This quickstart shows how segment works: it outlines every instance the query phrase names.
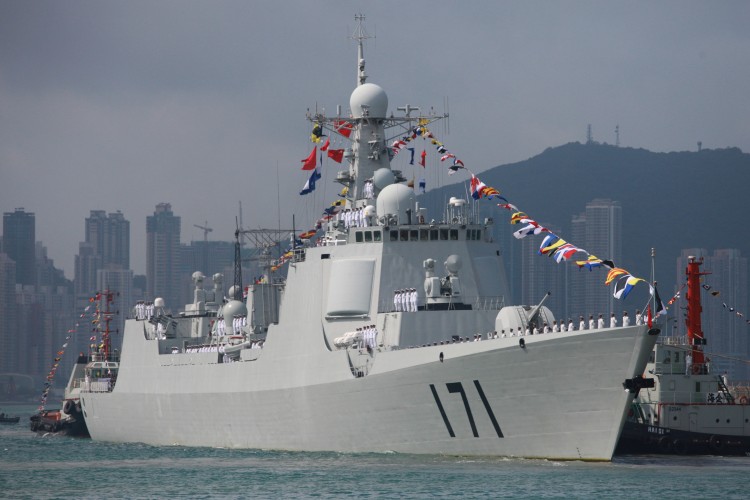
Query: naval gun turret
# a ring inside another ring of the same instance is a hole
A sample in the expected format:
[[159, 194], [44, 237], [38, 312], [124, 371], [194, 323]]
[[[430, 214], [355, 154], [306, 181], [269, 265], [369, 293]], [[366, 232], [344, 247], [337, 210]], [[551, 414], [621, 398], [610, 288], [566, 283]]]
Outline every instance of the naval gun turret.
[[498, 313], [495, 320], [495, 329], [499, 334], [514, 335], [525, 332], [528, 329], [533, 331], [535, 327], [541, 332], [544, 325], [552, 325], [555, 319], [551, 311], [543, 305], [551, 294], [548, 291], [538, 304], [534, 306], [530, 306], [526, 305], [503, 307]]

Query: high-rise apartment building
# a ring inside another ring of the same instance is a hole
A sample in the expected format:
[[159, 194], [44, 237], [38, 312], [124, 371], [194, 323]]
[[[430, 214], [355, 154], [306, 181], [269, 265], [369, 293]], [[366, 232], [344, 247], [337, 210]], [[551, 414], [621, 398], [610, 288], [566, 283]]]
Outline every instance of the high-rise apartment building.
[[92, 245], [96, 254], [101, 255], [103, 264], [116, 264], [125, 269], [129, 269], [130, 229], [130, 223], [125, 219], [123, 214], [119, 211], [107, 215], [104, 210], [92, 210], [85, 222], [85, 242]]
[[170, 203], [161, 203], [156, 206], [153, 216], [147, 216], [147, 297], [152, 300], [159, 296], [165, 300], [167, 309], [177, 310], [184, 305], [180, 303], [181, 298], [180, 289], [180, 239], [181, 217], [173, 215]]
[[[571, 242], [602, 259], [609, 259], [617, 263], [621, 261], [622, 255], [622, 208], [619, 202], [606, 199], [594, 199], [586, 205], [585, 212], [572, 218]], [[605, 270], [600, 269], [584, 270], [571, 269], [568, 273], [568, 310], [576, 319], [580, 314], [587, 318], [592, 314], [596, 318], [600, 313], [607, 319], [612, 312], [619, 318], [622, 312], [619, 301], [613, 297], [611, 288], [603, 286], [606, 276]], [[578, 260], [585, 260], [586, 255], [581, 253], [574, 257]]]
[[130, 224], [120, 211], [108, 214], [102, 210], [92, 210], [89, 217], [85, 221], [85, 241], [79, 244], [79, 252], [75, 260], [75, 273], [76, 295], [80, 301], [88, 297], [100, 288], [97, 282], [97, 272], [103, 268], [128, 270], [130, 258]]
[[0, 372], [18, 372], [18, 354], [19, 336], [16, 330], [17, 322], [16, 291], [16, 262], [4, 253], [0, 252]]
[[35, 263], [35, 213], [25, 212], [24, 208], [16, 208], [14, 212], [5, 212], [3, 218], [3, 250], [16, 264], [16, 282], [25, 285], [36, 285], [37, 279]]

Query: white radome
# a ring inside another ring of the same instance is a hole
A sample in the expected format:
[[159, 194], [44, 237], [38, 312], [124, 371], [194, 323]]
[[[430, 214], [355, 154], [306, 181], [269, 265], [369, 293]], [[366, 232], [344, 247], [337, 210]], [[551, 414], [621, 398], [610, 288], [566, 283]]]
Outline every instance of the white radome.
[[354, 90], [351, 95], [350, 100], [350, 106], [353, 118], [362, 118], [365, 114], [366, 109], [368, 116], [378, 118], [385, 118], [388, 106], [388, 98], [384, 89], [375, 84], [369, 83], [365, 83]]

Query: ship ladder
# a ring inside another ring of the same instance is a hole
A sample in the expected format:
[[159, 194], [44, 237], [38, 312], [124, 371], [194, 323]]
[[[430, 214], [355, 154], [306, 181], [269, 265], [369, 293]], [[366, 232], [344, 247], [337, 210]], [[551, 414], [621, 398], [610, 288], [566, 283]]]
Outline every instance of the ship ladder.
[[718, 385], [719, 389], [723, 394], [725, 400], [730, 404], [735, 404], [735, 399], [724, 382], [723, 378], [719, 374], [718, 378]]

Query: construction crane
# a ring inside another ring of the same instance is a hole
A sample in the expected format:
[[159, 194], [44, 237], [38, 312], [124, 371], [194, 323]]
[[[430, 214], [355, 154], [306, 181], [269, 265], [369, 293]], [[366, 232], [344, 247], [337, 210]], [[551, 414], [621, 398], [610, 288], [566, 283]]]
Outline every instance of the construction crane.
[[207, 226], [207, 222], [206, 220], [205, 225], [201, 226], [201, 225], [194, 224], [194, 227], [201, 229], [204, 231], [204, 242], [207, 242], [207, 237], [208, 233], [213, 231], [213, 229]]

